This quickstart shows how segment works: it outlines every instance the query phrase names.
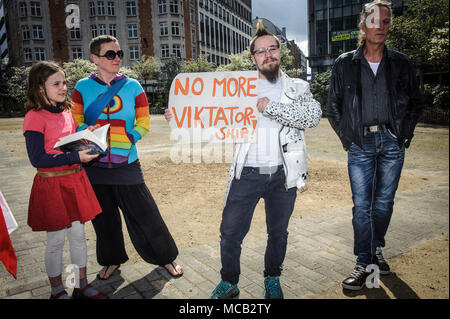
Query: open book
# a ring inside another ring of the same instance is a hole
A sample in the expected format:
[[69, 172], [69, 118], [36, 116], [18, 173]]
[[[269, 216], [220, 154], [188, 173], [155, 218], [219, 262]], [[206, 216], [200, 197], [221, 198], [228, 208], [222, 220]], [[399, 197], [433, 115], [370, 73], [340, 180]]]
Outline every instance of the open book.
[[92, 149], [88, 154], [99, 154], [104, 153], [107, 149], [107, 135], [110, 124], [107, 124], [91, 132], [87, 129], [69, 135], [62, 138], [54, 145], [54, 149], [56, 149], [64, 152], [75, 151], [81, 151], [87, 149]]

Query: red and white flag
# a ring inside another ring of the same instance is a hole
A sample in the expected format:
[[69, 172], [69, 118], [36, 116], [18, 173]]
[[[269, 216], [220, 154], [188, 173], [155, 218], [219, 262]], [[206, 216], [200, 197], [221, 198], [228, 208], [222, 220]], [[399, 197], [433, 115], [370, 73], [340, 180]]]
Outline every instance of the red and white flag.
[[1, 192], [0, 193], [0, 259], [3, 263], [8, 271], [17, 279], [17, 259], [9, 234], [17, 228], [17, 224], [12, 213], [7, 204]]

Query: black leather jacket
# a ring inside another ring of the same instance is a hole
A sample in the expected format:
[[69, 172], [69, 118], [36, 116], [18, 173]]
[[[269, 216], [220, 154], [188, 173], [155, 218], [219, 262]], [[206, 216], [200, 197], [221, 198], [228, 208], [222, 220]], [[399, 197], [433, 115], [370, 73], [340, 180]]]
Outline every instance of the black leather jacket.
[[[356, 50], [342, 54], [335, 61], [331, 78], [326, 113], [328, 119], [341, 141], [346, 151], [353, 142], [362, 148], [363, 141], [361, 75], [361, 66], [360, 59], [363, 54], [364, 43]], [[389, 114], [389, 129], [397, 138], [399, 147], [409, 147], [416, 124], [423, 110], [423, 99], [418, 86], [413, 66], [408, 56], [404, 54], [385, 47], [384, 58], [386, 58], [386, 76], [389, 99], [388, 104]]]

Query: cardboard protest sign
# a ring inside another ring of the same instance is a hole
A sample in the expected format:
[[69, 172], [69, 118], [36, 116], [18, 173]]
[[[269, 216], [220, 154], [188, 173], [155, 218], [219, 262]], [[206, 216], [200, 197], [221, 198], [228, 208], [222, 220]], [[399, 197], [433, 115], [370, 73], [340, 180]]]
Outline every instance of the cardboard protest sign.
[[242, 72], [215, 72], [193, 73], [180, 73], [173, 81], [170, 89], [169, 102], [168, 106], [172, 114], [172, 118], [170, 122], [172, 133], [178, 132], [170, 136], [184, 135], [184, 141], [188, 135], [190, 142], [215, 142], [219, 143], [252, 142], [257, 120], [257, 86], [258, 80], [257, 71], [244, 71]]

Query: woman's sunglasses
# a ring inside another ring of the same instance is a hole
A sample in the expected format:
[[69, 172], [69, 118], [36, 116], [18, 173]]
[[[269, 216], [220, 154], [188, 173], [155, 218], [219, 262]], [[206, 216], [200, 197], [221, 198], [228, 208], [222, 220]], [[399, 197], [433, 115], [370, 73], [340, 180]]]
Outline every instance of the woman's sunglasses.
[[123, 50], [119, 50], [116, 52], [112, 50], [108, 50], [104, 55], [98, 55], [96, 56], [103, 57], [104, 57], [109, 60], [113, 60], [116, 58], [116, 54], [121, 60], [123, 58], [124, 54]]

